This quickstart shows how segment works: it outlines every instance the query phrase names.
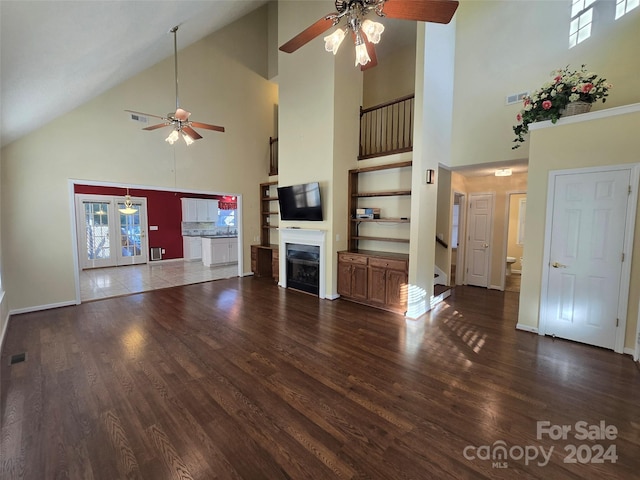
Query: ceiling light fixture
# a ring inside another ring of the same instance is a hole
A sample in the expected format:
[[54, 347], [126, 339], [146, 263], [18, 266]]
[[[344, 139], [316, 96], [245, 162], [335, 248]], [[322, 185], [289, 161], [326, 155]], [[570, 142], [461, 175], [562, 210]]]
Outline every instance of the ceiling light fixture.
[[509, 168], [502, 168], [504, 169], [499, 169], [495, 171], [495, 176], [498, 177], [502, 177], [511, 176], [512, 174], [512, 170]]
[[131, 215], [138, 212], [138, 208], [134, 207], [129, 193], [129, 189], [128, 188], [126, 189], [127, 193], [125, 196], [124, 207], [126, 208], [119, 208], [118, 211], [123, 214], [127, 215]]
[[363, 19], [370, 11], [374, 10], [379, 16], [383, 16], [382, 9], [384, 1], [374, 1], [376, 2], [358, 1], [337, 1], [336, 5], [340, 12], [326, 17], [327, 20], [331, 20], [334, 26], [338, 24], [343, 17], [347, 17], [347, 23], [345, 28], [339, 28], [330, 35], [324, 37], [326, 51], [331, 52], [335, 55], [348, 30], [352, 30], [354, 36], [356, 56], [355, 65], [365, 65], [371, 61], [371, 58], [368, 50], [367, 41], [373, 44], [378, 44], [385, 27], [381, 23], [372, 21], [368, 19]]

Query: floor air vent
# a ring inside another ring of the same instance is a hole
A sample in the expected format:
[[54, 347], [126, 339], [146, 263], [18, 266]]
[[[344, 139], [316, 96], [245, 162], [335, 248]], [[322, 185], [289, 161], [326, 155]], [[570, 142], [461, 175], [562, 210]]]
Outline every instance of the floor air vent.
[[16, 354], [11, 356], [9, 360], [9, 366], [26, 361], [26, 352], [24, 353]]

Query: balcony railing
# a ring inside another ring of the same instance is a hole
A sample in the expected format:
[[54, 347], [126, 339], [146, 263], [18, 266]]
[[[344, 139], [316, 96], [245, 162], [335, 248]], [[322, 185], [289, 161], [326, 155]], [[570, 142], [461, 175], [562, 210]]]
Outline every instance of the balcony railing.
[[413, 151], [413, 127], [414, 105], [414, 95], [411, 94], [386, 103], [360, 110], [360, 146], [358, 160], [402, 152]]
[[270, 147], [270, 159], [269, 174], [270, 176], [274, 175], [278, 175], [278, 137], [269, 137]]

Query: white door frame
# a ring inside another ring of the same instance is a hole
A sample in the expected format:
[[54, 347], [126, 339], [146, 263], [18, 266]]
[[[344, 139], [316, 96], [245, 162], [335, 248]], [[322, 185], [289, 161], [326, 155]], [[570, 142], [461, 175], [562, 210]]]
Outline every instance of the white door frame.
[[[548, 315], [548, 283], [550, 264], [551, 230], [553, 213], [556, 178], [561, 175], [595, 173], [609, 171], [630, 170], [630, 181], [632, 190], [629, 196], [625, 227], [623, 252], [625, 256], [625, 260], [622, 265], [621, 280], [617, 314], [620, 322], [617, 329], [614, 352], [619, 353], [624, 353], [624, 346], [627, 318], [631, 271], [634, 232], [638, 198], [638, 188], [640, 176], [640, 163], [611, 166], [592, 167], [550, 171], [548, 179], [547, 201], [541, 286], [540, 308], [538, 322], [538, 335], [546, 335], [546, 319]], [[640, 347], [636, 344], [636, 356]], [[639, 317], [638, 331], [640, 331], [640, 319]]]
[[[456, 266], [455, 285], [464, 285], [466, 280], [465, 271], [466, 266], [464, 252], [465, 254], [466, 240], [466, 216], [467, 194], [459, 191], [453, 190], [452, 192], [453, 198], [451, 203], [452, 213], [456, 195], [460, 197], [459, 206], [458, 229], [458, 242], [456, 256]], [[451, 239], [451, 231], [449, 237]]]
[[186, 188], [176, 188], [136, 184], [128, 184], [109, 182], [74, 179], [68, 179], [68, 201], [71, 223], [70, 221], [75, 290], [75, 305], [81, 304], [80, 277], [80, 271], [77, 232], [77, 220], [75, 212], [75, 185], [84, 185], [114, 187], [135, 189], [154, 190], [170, 192], [211, 195], [228, 195], [236, 197], [238, 208], [237, 213], [238, 247], [239, 251], [238, 266], [238, 277], [245, 276], [244, 272], [243, 227], [243, 201], [242, 194], [231, 192], [214, 192], [197, 190]]
[[[465, 234], [465, 243], [469, 241], [468, 234], [470, 230], [469, 225], [471, 220], [471, 216], [469, 213], [473, 196], [482, 195], [489, 195], [491, 198], [491, 222], [489, 234], [488, 259], [487, 272], [487, 284], [485, 288], [490, 289], [492, 288], [491, 283], [492, 261], [494, 233], [495, 215], [495, 208], [496, 192], [472, 192], [465, 194], [468, 198], [465, 206], [466, 211]], [[467, 265], [469, 262], [469, 249], [465, 247], [465, 262], [464, 268], [465, 274], [465, 285], [467, 285]]]
[[504, 261], [502, 265], [501, 272], [502, 277], [500, 290], [504, 292], [506, 285], [506, 258], [508, 255], [508, 246], [509, 226], [510, 213], [511, 195], [527, 194], [527, 190], [515, 190], [513, 191], [507, 191], [506, 194], [505, 221], [503, 245], [504, 257]]

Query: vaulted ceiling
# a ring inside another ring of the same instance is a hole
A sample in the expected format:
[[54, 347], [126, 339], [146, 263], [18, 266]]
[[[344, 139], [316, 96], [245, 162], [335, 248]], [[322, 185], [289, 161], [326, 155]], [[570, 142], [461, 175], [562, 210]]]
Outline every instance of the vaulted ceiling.
[[0, 141], [3, 146], [33, 131], [141, 72], [162, 60], [173, 55], [173, 41], [169, 30], [176, 25], [181, 25], [178, 38], [178, 49], [182, 49], [265, 4], [268, 0], [137, 0], [44, 0], [40, 1], [0, 0], [0, 100], [1, 118]]

